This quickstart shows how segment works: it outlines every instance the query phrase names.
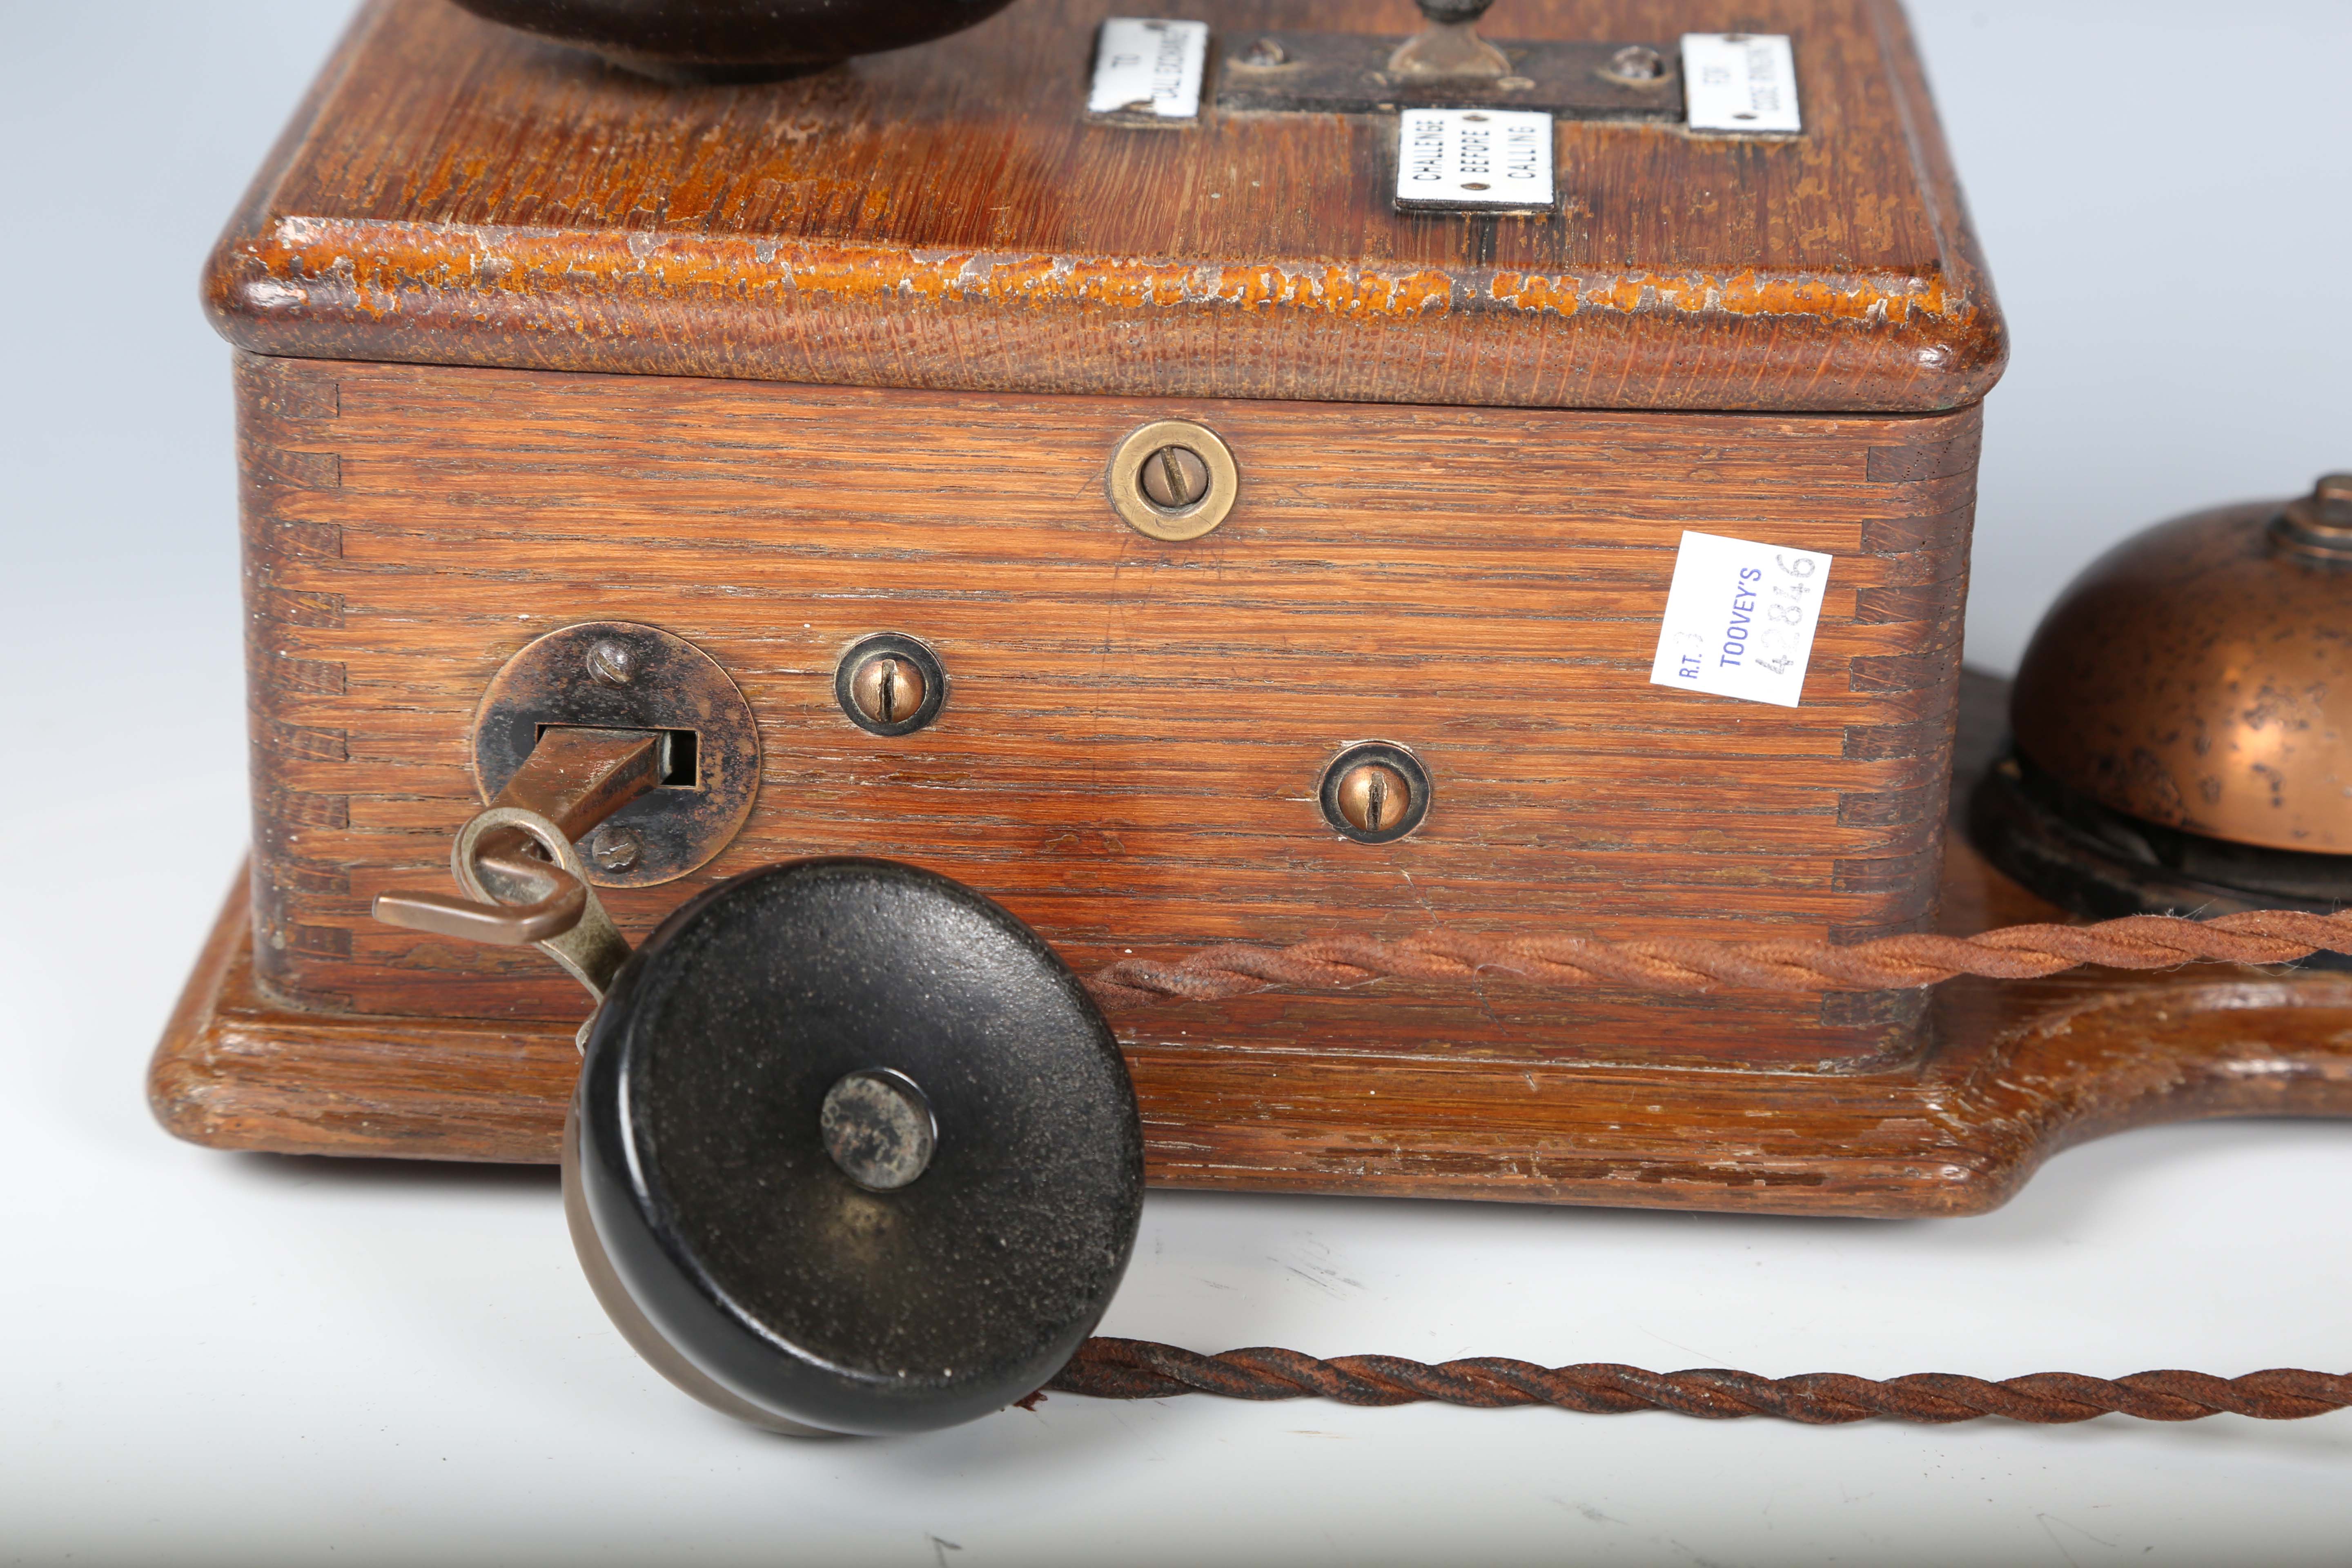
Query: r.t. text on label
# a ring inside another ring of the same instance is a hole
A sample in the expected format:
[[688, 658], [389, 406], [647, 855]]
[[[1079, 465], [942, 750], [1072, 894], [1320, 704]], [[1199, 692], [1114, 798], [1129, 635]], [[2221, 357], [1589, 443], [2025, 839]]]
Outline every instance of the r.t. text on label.
[[1682, 534], [1651, 674], [1652, 684], [1792, 708], [1799, 704], [1832, 558], [1827, 554], [1687, 531]]

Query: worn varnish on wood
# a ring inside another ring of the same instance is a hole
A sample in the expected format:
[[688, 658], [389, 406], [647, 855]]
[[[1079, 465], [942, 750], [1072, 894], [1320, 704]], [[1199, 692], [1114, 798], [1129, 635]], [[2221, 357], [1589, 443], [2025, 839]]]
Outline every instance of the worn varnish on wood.
[[[206, 280], [207, 304], [231, 342], [268, 354], [983, 390], [1664, 409], [1945, 410], [1979, 399], [2001, 370], [2005, 335], [1899, 6], [1876, 0], [1503, 0], [1487, 29], [1507, 37], [1671, 42], [1686, 30], [1793, 33], [1806, 134], [1783, 141], [1695, 136], [1654, 124], [1561, 122], [1555, 152], [1564, 201], [1549, 217], [1401, 215], [1392, 210], [1394, 116], [1217, 115], [1182, 132], [1088, 125], [1082, 115], [1094, 30], [1108, 0], [1025, 0], [968, 32], [787, 83], [688, 90], [639, 79], [432, 0], [379, 0], [366, 10], [226, 232]], [[1421, 24], [1409, 0], [1189, 0], [1163, 13], [1208, 20], [1220, 37], [1306, 28], [1402, 35]]]

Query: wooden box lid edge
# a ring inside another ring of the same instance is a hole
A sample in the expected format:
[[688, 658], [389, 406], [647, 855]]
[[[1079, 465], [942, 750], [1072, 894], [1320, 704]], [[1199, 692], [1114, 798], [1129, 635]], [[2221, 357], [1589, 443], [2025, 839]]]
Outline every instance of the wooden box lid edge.
[[376, 0], [362, 11], [215, 247], [203, 283], [207, 313], [230, 343], [266, 355], [958, 390], [1632, 409], [1885, 413], [1941, 412], [1979, 401], [2005, 368], [2008, 338], [1895, 0], [1855, 0], [1857, 19], [1876, 35], [1937, 258], [1916, 268], [1726, 269], [1347, 263], [1304, 256], [1204, 266], [1194, 258], [983, 247], [934, 247], [683, 229], [401, 220], [305, 203], [288, 191], [311, 147], [317, 118], [353, 70], [385, 70], [386, 37], [421, 26], [412, 0]]

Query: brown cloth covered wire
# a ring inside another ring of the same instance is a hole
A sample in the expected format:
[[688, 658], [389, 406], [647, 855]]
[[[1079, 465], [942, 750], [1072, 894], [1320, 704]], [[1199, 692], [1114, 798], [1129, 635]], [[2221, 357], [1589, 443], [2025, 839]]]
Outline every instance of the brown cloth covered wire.
[[1612, 1415], [1654, 1408], [1711, 1420], [1766, 1416], [1817, 1426], [1878, 1418], [1939, 1425], [1993, 1416], [2026, 1423], [2063, 1424], [2115, 1414], [2157, 1421], [2189, 1421], [2222, 1413], [2270, 1420], [2299, 1419], [2352, 1406], [2352, 1375], [2289, 1369], [2263, 1370], [2232, 1379], [2184, 1371], [2150, 1371], [2109, 1380], [2066, 1373], [2042, 1373], [1995, 1382], [1955, 1374], [1922, 1373], [1880, 1381], [1837, 1373], [1811, 1373], [1775, 1379], [1738, 1371], [1705, 1369], [1662, 1373], [1609, 1363], [1548, 1368], [1502, 1357], [1466, 1358], [1434, 1365], [1381, 1354], [1321, 1360], [1286, 1349], [1255, 1348], [1205, 1355], [1154, 1342], [1100, 1337], [1088, 1340], [1045, 1391], [1116, 1399], [1160, 1398], [1196, 1392], [1256, 1401], [1320, 1396], [1352, 1405], [1386, 1405], [1433, 1401], [1481, 1409], [1546, 1404], [1580, 1414]]
[[[1945, 1424], [1992, 1416], [2030, 1423], [2072, 1423], [2110, 1414], [2179, 1422], [2227, 1413], [2260, 1419], [2297, 1419], [2352, 1406], [2352, 1375], [2275, 1368], [2230, 1379], [2188, 1371], [2147, 1371], [2115, 1380], [2052, 1372], [1997, 1381], [1927, 1373], [1882, 1381], [1831, 1373], [1773, 1378], [1718, 1368], [1662, 1373], [1608, 1363], [1547, 1368], [1507, 1358], [1475, 1357], [1433, 1365], [1397, 1357], [1366, 1354], [1324, 1361], [1285, 1349], [1250, 1348], [1210, 1356], [1149, 1342], [1090, 1338], [1045, 1390], [1106, 1398], [1159, 1398], [1196, 1392], [1257, 1401], [1316, 1396], [1370, 1406], [1434, 1401], [1483, 1409], [1542, 1404], [1590, 1415], [1659, 1409], [1711, 1420], [1766, 1416], [1822, 1426], [1877, 1418]], [[1393, 941], [1340, 937], [1276, 949], [1234, 945], [1205, 949], [1176, 963], [1129, 958], [1096, 972], [1087, 984], [1107, 1008], [1225, 998], [1283, 986], [1349, 987], [1384, 978], [1457, 984], [1496, 974], [1546, 987], [1606, 984], [1669, 991], [1744, 986], [1790, 992], [1925, 987], [1961, 974], [2006, 979], [2037, 978], [2084, 964], [2157, 970], [2196, 961], [2288, 963], [2319, 951], [2352, 954], [2352, 912], [2250, 911], [2204, 921], [2138, 915], [2086, 925], [2019, 925], [1969, 938], [1908, 934], [1844, 946], [1809, 942], [1610, 941], [1572, 936], [1496, 937], [1436, 933]]]
[[1173, 1001], [1222, 999], [1284, 986], [1345, 988], [1384, 978], [1463, 984], [1495, 975], [1548, 987], [1608, 984], [1658, 990], [1702, 991], [1728, 986], [1804, 992], [1919, 988], [1963, 974], [2004, 979], [2037, 978], [2085, 964], [2158, 970], [2196, 961], [2288, 963], [2320, 951], [2352, 954], [2352, 910], [2330, 915], [2285, 910], [2238, 912], [2205, 921], [2141, 914], [2086, 925], [2033, 924], [2009, 927], [1967, 938], [1926, 934], [1894, 936], [1847, 945], [1792, 940], [1737, 943], [1692, 939], [1616, 942], [1572, 935], [1507, 937], [1436, 932], [1394, 940], [1337, 936], [1279, 948], [1232, 945], [1206, 948], [1175, 963], [1128, 958], [1097, 970], [1087, 984], [1106, 1008], [1133, 1007]]

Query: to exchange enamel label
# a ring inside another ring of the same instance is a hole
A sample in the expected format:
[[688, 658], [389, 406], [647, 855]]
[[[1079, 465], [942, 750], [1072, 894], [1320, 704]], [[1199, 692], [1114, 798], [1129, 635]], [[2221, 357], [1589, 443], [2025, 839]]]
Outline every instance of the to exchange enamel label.
[[1209, 33], [1207, 25], [1200, 21], [1111, 17], [1101, 24], [1087, 106], [1089, 114], [1140, 114], [1164, 120], [1187, 120], [1198, 117]]

